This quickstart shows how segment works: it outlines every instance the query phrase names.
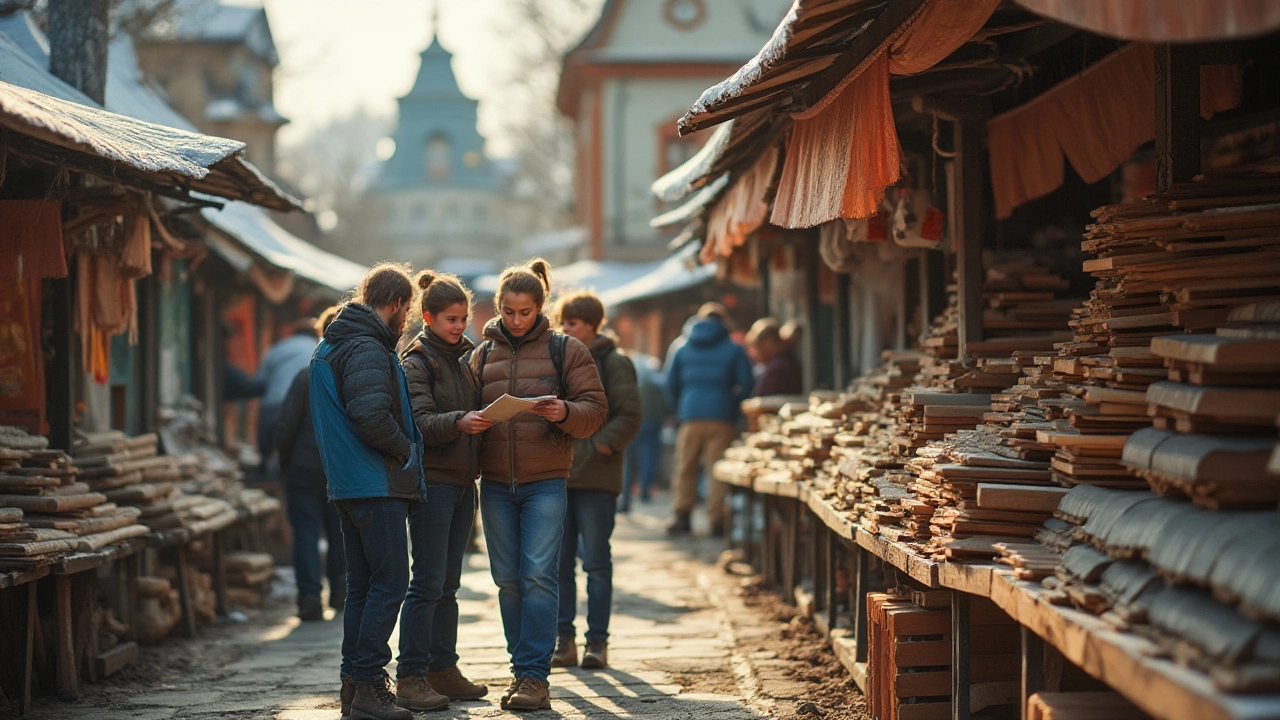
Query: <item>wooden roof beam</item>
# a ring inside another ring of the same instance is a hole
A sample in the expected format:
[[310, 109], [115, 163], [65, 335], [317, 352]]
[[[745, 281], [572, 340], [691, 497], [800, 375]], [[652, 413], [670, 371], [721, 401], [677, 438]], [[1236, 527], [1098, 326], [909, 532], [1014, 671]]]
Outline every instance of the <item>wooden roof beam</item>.
[[925, 0], [891, 0], [882, 13], [871, 22], [866, 29], [851, 42], [849, 47], [837, 57], [831, 66], [817, 75], [805, 90], [805, 107], [812, 107], [825, 97], [878, 48], [924, 4]]

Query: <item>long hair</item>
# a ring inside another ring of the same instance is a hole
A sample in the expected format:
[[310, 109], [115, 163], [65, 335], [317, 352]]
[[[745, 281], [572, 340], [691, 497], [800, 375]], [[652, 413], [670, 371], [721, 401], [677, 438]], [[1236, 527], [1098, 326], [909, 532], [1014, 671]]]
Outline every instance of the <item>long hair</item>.
[[408, 265], [389, 262], [384, 262], [376, 265], [369, 271], [360, 284], [353, 301], [375, 308], [386, 307], [400, 301], [410, 302], [415, 294], [414, 286], [410, 278]]

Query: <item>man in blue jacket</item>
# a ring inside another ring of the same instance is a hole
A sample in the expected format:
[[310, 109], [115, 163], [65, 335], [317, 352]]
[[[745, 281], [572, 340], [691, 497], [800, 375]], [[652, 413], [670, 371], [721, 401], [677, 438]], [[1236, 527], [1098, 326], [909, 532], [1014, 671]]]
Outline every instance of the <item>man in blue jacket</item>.
[[311, 361], [310, 396], [316, 438], [328, 483], [328, 496], [338, 507], [348, 572], [342, 655], [342, 714], [354, 719], [411, 720], [412, 713], [397, 706], [385, 668], [392, 658], [389, 642], [410, 579], [406, 527], [410, 503], [423, 500], [425, 487], [421, 464], [421, 437], [412, 418], [406, 378], [394, 351], [414, 295], [414, 288], [403, 266], [385, 264], [373, 268], [361, 284], [356, 299], [343, 306], [320, 342]]
[[[671, 360], [667, 380], [667, 391], [671, 406], [675, 408], [679, 425], [675, 455], [673, 521], [667, 532], [674, 537], [691, 533], [690, 515], [696, 502], [700, 460], [707, 471], [721, 457], [736, 436], [741, 402], [749, 396], [753, 381], [751, 363], [744, 349], [729, 338], [728, 313], [719, 303], [707, 303], [702, 306], [684, 344], [675, 353]], [[718, 536], [724, 534], [725, 490], [723, 484], [712, 481], [707, 510], [712, 533]]]

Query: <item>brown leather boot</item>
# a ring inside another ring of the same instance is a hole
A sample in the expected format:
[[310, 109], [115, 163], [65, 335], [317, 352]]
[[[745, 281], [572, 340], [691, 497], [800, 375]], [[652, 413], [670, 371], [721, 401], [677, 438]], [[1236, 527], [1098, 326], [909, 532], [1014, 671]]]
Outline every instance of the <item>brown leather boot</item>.
[[412, 675], [400, 679], [397, 685], [396, 703], [399, 707], [419, 711], [434, 711], [448, 709], [450, 698], [434, 690], [426, 675]]
[[441, 670], [429, 671], [426, 676], [427, 680], [435, 691], [454, 701], [464, 701], [479, 700], [487, 694], [488, 688], [484, 685], [470, 682], [456, 666]]
[[341, 685], [340, 692], [341, 712], [342, 720], [349, 720], [351, 711], [350, 708], [355, 695], [355, 682], [350, 678], [343, 678]]
[[514, 711], [528, 711], [547, 710], [551, 709], [551, 703], [549, 695], [549, 683], [532, 678], [520, 678], [520, 683], [516, 691], [508, 700], [506, 709]]
[[522, 679], [513, 677], [511, 681], [500, 697], [500, 707], [504, 710], [508, 709], [508, 704], [510, 699], [518, 690], [522, 682]]
[[603, 669], [608, 667], [607, 652], [607, 641], [599, 639], [594, 639], [587, 642], [586, 649], [581, 662], [582, 669]]
[[409, 710], [398, 707], [395, 702], [396, 698], [389, 688], [385, 678], [375, 683], [355, 683], [355, 694], [351, 704], [351, 720], [413, 720], [413, 714]]
[[557, 636], [556, 647], [550, 663], [552, 668], [563, 667], [570, 667], [578, 665], [578, 658], [576, 642], [574, 635], [568, 634], [561, 634]]

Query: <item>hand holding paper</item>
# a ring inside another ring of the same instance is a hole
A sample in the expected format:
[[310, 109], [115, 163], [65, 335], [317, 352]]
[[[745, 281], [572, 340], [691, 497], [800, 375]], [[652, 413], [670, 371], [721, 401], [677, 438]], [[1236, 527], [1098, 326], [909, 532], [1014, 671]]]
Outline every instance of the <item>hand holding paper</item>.
[[550, 395], [528, 398], [519, 398], [505, 394], [480, 411], [480, 415], [495, 422], [503, 422], [511, 419], [522, 412], [530, 410], [541, 403], [556, 400], [556, 396]]

